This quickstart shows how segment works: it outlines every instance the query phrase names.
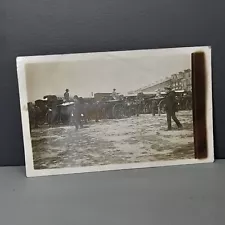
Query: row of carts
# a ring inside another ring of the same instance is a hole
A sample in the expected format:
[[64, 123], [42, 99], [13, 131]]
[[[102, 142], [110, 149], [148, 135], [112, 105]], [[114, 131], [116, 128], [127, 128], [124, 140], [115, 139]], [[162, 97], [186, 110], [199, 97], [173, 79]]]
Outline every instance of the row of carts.
[[[118, 119], [135, 115], [144, 114], [164, 114], [165, 112], [165, 99], [166, 93], [164, 92], [159, 93], [161, 94], [155, 93], [142, 93], [135, 95], [124, 96], [122, 99], [116, 100], [110, 100], [106, 101], [108, 111], [106, 114], [108, 118], [117, 119]], [[176, 95], [177, 110], [179, 111], [184, 110], [192, 110], [192, 94], [193, 93], [182, 90], [178, 90], [180, 91], [175, 91]]]
[[[120, 119], [142, 114], [161, 114], [165, 113], [165, 97], [166, 93], [162, 92], [160, 93], [141, 93], [132, 95], [122, 96], [118, 99], [114, 99], [109, 95], [105, 96], [104, 95], [100, 101], [93, 98], [82, 98], [82, 104], [81, 111], [82, 115], [85, 120], [112, 119]], [[60, 123], [67, 124], [71, 117], [72, 113], [73, 102], [68, 103], [64, 103], [63, 99], [57, 98], [57, 105], [52, 108], [47, 100], [37, 100], [35, 103], [35, 107], [32, 107], [32, 105], [28, 105], [29, 116], [31, 121], [36, 125], [42, 125], [49, 122], [54, 113], [56, 117], [56, 123]], [[176, 91], [177, 109], [180, 110], [192, 110], [192, 93], [180, 90]]]

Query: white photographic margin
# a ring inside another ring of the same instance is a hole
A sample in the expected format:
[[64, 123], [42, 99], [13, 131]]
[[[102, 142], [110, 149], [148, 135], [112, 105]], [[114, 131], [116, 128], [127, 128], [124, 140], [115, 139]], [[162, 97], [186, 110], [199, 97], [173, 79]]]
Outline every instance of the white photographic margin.
[[[69, 54], [34, 56], [21, 56], [16, 58], [19, 92], [21, 115], [23, 137], [25, 156], [26, 177], [32, 177], [54, 175], [69, 174], [93, 172], [132, 169], [137, 169], [154, 167], [186, 165], [202, 163], [210, 163], [214, 162], [214, 149], [213, 126], [213, 117], [212, 94], [212, 76], [211, 53], [211, 46], [200, 46], [198, 47], [184, 47], [174, 48], [154, 49], [140, 50], [118, 51], [105, 52], [83, 53]], [[141, 163], [118, 164], [98, 166], [78, 167], [69, 168], [49, 169], [34, 169], [33, 160], [33, 156], [29, 123], [29, 119], [27, 102], [28, 96], [27, 97], [26, 76], [25, 65], [28, 63], [63, 62], [83, 60], [89, 60], [99, 58], [105, 59], [115, 56], [135, 57], [139, 56], [142, 57], [150, 53], [156, 56], [162, 55], [189, 54], [199, 51], [204, 52], [206, 57], [206, 71], [207, 75], [206, 82], [207, 82], [206, 93], [207, 97], [206, 102], [207, 135], [208, 157], [205, 159], [192, 159], [176, 160], [160, 161]]]

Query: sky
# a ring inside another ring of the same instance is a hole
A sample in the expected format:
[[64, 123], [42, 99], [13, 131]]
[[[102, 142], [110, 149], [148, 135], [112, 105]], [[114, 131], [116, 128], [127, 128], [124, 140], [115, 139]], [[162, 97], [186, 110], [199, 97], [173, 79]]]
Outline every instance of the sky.
[[43, 99], [43, 95], [54, 94], [58, 96], [62, 96], [67, 88], [70, 90], [70, 95], [72, 96], [76, 95], [84, 97], [91, 97], [91, 93], [106, 92], [112, 92], [113, 88], [116, 88], [116, 91], [122, 94], [127, 94], [127, 92], [141, 88], [159, 80], [168, 77], [173, 74], [191, 68], [191, 60], [189, 54], [172, 55], [168, 56], [156, 55], [149, 54], [141, 57], [127, 57], [113, 56], [106, 58], [98, 58], [90, 60], [77, 60], [65, 62], [37, 63], [27, 64], [26, 69], [26, 76], [28, 97], [28, 101], [34, 101], [38, 99]]

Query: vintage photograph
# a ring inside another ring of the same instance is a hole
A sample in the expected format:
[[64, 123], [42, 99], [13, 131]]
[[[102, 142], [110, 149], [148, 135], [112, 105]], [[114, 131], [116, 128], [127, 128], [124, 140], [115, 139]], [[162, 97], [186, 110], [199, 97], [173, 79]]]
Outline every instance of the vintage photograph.
[[[99, 170], [111, 165], [126, 165], [126, 169], [130, 165], [146, 163], [194, 159], [195, 153], [194, 147], [192, 79], [191, 56], [189, 52], [180, 50], [175, 52], [169, 50], [165, 52], [147, 50], [143, 51], [112, 52], [86, 54], [74, 54], [54, 57], [42, 56], [35, 62], [35, 57], [23, 64], [24, 87], [20, 81], [20, 88], [25, 94], [22, 101], [26, 100], [29, 131], [31, 156], [33, 170], [47, 170], [67, 168], [91, 168]], [[22, 108], [22, 113], [26, 110]]]

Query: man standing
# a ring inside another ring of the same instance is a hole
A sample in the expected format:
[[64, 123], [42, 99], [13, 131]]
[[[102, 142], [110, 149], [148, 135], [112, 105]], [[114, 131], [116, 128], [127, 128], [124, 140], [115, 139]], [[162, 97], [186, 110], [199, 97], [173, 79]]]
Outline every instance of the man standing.
[[69, 102], [69, 89], [66, 89], [66, 92], [64, 94], [64, 98], [66, 102]]
[[81, 106], [79, 97], [76, 94], [74, 97], [74, 102], [73, 113], [72, 111], [73, 116], [72, 121], [73, 119], [73, 123], [75, 126], [77, 131], [79, 127], [82, 128], [83, 128], [83, 125], [81, 121]]
[[178, 127], [179, 128], [180, 128], [181, 130], [182, 126], [180, 122], [177, 118], [175, 114], [176, 110], [176, 105], [175, 92], [169, 87], [164, 88], [166, 89], [167, 94], [165, 98], [166, 109], [167, 117], [168, 130], [170, 130], [172, 129], [171, 124], [171, 118], [172, 118]]

